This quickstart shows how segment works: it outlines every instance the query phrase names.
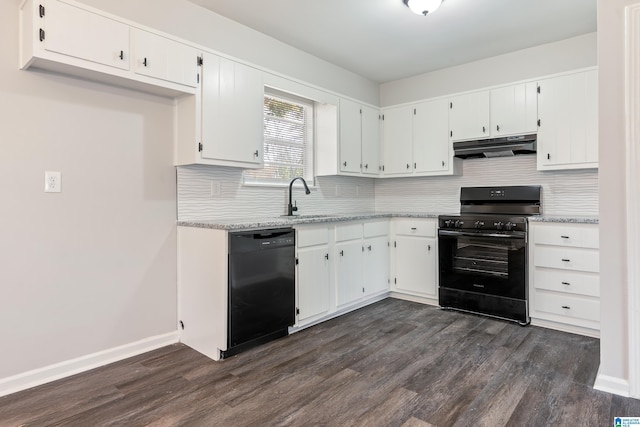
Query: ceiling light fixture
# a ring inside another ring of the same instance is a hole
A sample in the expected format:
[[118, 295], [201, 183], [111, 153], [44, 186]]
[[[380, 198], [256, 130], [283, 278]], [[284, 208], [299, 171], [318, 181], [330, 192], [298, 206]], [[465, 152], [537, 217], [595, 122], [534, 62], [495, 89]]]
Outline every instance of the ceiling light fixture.
[[432, 14], [434, 12], [441, 6], [443, 0], [403, 0], [404, 4], [412, 11], [417, 14], [422, 15]]

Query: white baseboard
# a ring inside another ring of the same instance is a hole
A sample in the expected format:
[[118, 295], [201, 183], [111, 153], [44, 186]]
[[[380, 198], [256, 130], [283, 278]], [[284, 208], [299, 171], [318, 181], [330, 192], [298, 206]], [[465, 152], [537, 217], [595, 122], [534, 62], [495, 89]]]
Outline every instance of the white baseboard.
[[594, 385], [594, 389], [618, 395], [625, 397], [630, 397], [630, 388], [628, 380], [624, 379], [601, 374], [599, 369]]
[[53, 381], [118, 361], [178, 342], [178, 331], [151, 337], [135, 342], [80, 357], [40, 368], [9, 377], [0, 379], [0, 396], [3, 396]]

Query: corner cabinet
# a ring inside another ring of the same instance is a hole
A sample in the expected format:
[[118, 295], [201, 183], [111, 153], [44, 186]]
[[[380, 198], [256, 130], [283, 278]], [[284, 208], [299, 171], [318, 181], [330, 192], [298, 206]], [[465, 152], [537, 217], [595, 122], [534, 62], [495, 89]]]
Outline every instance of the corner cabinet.
[[575, 73], [542, 80], [538, 81], [538, 110], [539, 120], [537, 157], [538, 170], [548, 170], [594, 168], [598, 168], [598, 81], [597, 70], [589, 70], [583, 72]]
[[19, 9], [20, 27], [20, 69], [37, 68], [144, 91], [172, 97], [184, 94], [195, 94], [197, 86], [197, 63], [198, 49], [155, 32], [140, 29], [116, 17], [70, 0], [25, 0]]
[[176, 165], [201, 164], [255, 168], [263, 167], [263, 118], [264, 90], [262, 74], [260, 70], [214, 54], [204, 52], [200, 60], [201, 72], [201, 91], [192, 97], [183, 97], [177, 100], [178, 132]]
[[[341, 175], [377, 177], [380, 172], [380, 110], [346, 98], [339, 98], [337, 140], [330, 137], [318, 142], [318, 175]], [[318, 124], [319, 129], [326, 132], [329, 127], [326, 119], [330, 119], [331, 108], [327, 111], [317, 111], [317, 119], [324, 121]], [[324, 103], [317, 108], [327, 108], [328, 104]], [[323, 143], [328, 146], [320, 147]]]

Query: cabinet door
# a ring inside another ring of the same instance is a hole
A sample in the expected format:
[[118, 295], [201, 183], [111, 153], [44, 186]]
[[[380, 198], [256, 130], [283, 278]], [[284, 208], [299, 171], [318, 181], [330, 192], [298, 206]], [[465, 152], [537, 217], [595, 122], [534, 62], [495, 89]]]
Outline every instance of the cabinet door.
[[537, 130], [537, 86], [535, 82], [529, 82], [491, 90], [490, 95], [490, 101], [491, 135], [495, 137], [535, 133]]
[[202, 106], [202, 158], [236, 162], [251, 167], [259, 166], [262, 162], [263, 140], [263, 117], [264, 91], [261, 71], [236, 62], [210, 54], [205, 53], [203, 57]]
[[340, 120], [339, 124], [340, 134], [340, 172], [360, 173], [361, 169], [361, 139], [362, 135], [361, 122], [361, 105], [346, 99], [340, 99]]
[[450, 135], [453, 140], [465, 140], [490, 137], [490, 95], [488, 91], [474, 93], [456, 96], [450, 99], [449, 122], [451, 131]]
[[598, 123], [597, 70], [546, 79], [539, 82], [540, 92], [538, 96], [538, 113], [540, 121], [540, 126], [538, 130], [538, 169], [563, 169], [597, 167], [598, 157]]
[[449, 170], [450, 158], [450, 146], [448, 116], [448, 101], [445, 99], [441, 100], [427, 101], [416, 105], [414, 109], [413, 126], [413, 153], [414, 167], [416, 172], [440, 172]]
[[44, 44], [46, 50], [129, 71], [129, 27], [124, 24], [59, 1], [47, 1], [44, 28], [45, 33]]
[[194, 48], [158, 35], [137, 29], [133, 29], [134, 53], [133, 69], [136, 73], [168, 81], [193, 87], [197, 87], [198, 83], [197, 79], [198, 69], [197, 61], [198, 51]]
[[307, 319], [324, 314], [329, 312], [330, 306], [330, 293], [329, 250], [327, 245], [298, 249], [297, 281], [298, 321], [300, 323]]
[[366, 106], [362, 106], [362, 173], [367, 174], [378, 175], [380, 171], [380, 110]]
[[336, 298], [337, 307], [356, 301], [363, 296], [364, 281], [363, 278], [363, 253], [361, 240], [335, 243], [335, 250], [336, 286], [337, 293]]
[[405, 236], [397, 236], [395, 242], [395, 277], [394, 286], [397, 291], [427, 296], [436, 296], [436, 239], [432, 238]]
[[398, 107], [388, 109], [383, 112], [383, 151], [384, 155], [383, 164], [385, 175], [406, 174], [412, 172], [412, 114], [413, 112], [411, 107]]
[[381, 236], [364, 239], [364, 245], [365, 249], [364, 270], [365, 294], [366, 296], [385, 291], [389, 289], [389, 253], [388, 236]]

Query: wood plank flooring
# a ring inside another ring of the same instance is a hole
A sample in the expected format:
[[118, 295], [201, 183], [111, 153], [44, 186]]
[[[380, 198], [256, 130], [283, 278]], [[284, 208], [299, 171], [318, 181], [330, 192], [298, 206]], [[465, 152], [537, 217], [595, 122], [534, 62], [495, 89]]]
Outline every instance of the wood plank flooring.
[[438, 308], [395, 299], [386, 300], [219, 362], [214, 362], [185, 346], [177, 344], [55, 382], [0, 398], [0, 426], [385, 426], [423, 427], [428, 426], [612, 426], [614, 416], [640, 416], [640, 400], [627, 399], [592, 389], [599, 362], [599, 340], [535, 327], [521, 327], [515, 324], [461, 313], [443, 311]]

